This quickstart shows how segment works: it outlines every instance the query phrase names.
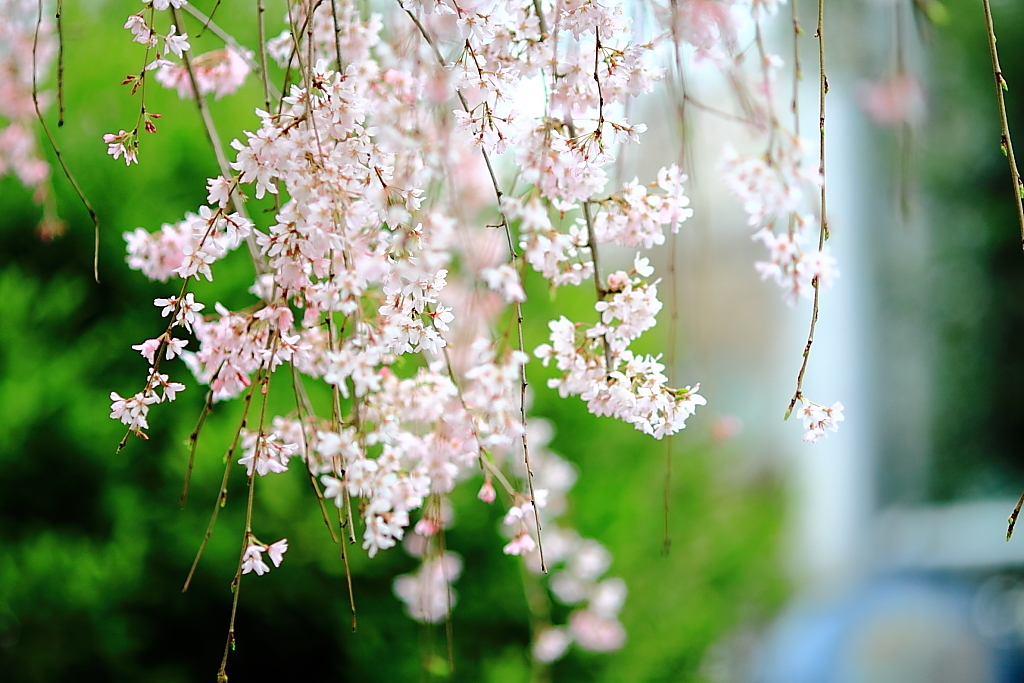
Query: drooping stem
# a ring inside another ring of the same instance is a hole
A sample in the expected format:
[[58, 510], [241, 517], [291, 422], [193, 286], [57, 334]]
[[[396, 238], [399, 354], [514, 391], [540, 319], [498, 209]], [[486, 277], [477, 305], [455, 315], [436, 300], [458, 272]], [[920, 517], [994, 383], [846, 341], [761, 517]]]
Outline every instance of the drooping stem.
[[[519, 273], [518, 262], [519, 257], [513, 241], [510, 224], [505, 211], [503, 199], [504, 194], [501, 190], [489, 155], [486, 150], [480, 149], [495, 194], [499, 213], [506, 236], [513, 267]], [[522, 439], [523, 453], [528, 485], [531, 501], [535, 500], [532, 465], [530, 461], [528, 439], [526, 431], [526, 394], [528, 385], [524, 363], [520, 368], [520, 411], [523, 430]], [[434, 41], [417, 16], [398, 1], [399, 6], [409, 16], [432, 51], [443, 69], [446, 65], [444, 59]], [[542, 573], [547, 573], [541, 536], [542, 527], [537, 506], [534, 504], [534, 515], [537, 532], [537, 542]], [[524, 344], [523, 321], [521, 302], [515, 301], [515, 307], [518, 335], [518, 351], [525, 356]], [[461, 91], [455, 90], [459, 100], [466, 113], [471, 110], [465, 97]], [[467, 50], [471, 48], [467, 40]]]
[[352, 524], [351, 511], [349, 510], [346, 516], [341, 507], [338, 507], [339, 532], [340, 540], [339, 544], [341, 557], [345, 570], [346, 583], [350, 606], [351, 624], [351, 629], [353, 633], [357, 631], [357, 614], [354, 596], [354, 591], [349, 561], [345, 536], [345, 527], [351, 528]]
[[62, 13], [63, 0], [57, 0], [57, 4], [55, 14], [55, 18], [58, 41], [58, 65], [57, 78], [58, 100], [59, 113], [58, 114], [58, 128], [64, 125], [65, 102], [64, 87], [64, 39], [62, 21]]
[[265, 8], [262, 0], [257, 0], [257, 34], [259, 46], [259, 57], [260, 73], [264, 94], [265, 111], [270, 112], [270, 85], [269, 76], [267, 72], [267, 61], [265, 31]]
[[[205, 99], [200, 92], [189, 53], [186, 49], [182, 54], [183, 62], [186, 68], [196, 105], [204, 125], [204, 130], [213, 150], [222, 176], [226, 179], [232, 178], [231, 169], [226, 156], [223, 145], [217, 132]], [[246, 242], [254, 268], [258, 274], [264, 274], [265, 270], [260, 257], [260, 251], [253, 235], [249, 234], [246, 238]], [[230, 198], [234, 209], [242, 218], [249, 219], [241, 198], [241, 194], [237, 190], [231, 193]], [[177, 8], [171, 5], [171, 9], [175, 21], [182, 25], [181, 17]]]
[[1007, 83], [1003, 76], [999, 62], [991, 8], [989, 0], [982, 0], [985, 16], [989, 48], [996, 88], [1001, 130], [1001, 147], [1008, 160], [1014, 191], [1014, 195], [1021, 235], [1022, 247], [1024, 249], [1024, 182], [1021, 178], [1016, 162], [1009, 129], [1007, 112], [1004, 97], [1004, 90], [1008, 90]]
[[[819, 65], [819, 176], [821, 187], [820, 225], [818, 243], [818, 251], [822, 250], [829, 235], [827, 216], [825, 169], [825, 153], [826, 135], [825, 131], [826, 113], [826, 96], [829, 89], [825, 63], [824, 18], [824, 0], [818, 0], [817, 28], [814, 34], [818, 41]], [[806, 371], [819, 315], [820, 285], [819, 277], [815, 276], [812, 280], [812, 286], [814, 291], [811, 318], [807, 340], [803, 352], [795, 390], [787, 408], [784, 419], [789, 418], [798, 401], [802, 399], [802, 384]]]
[[1023, 491], [1017, 503], [1008, 519], [1008, 527], [1006, 537], [1006, 541], [1009, 542], [1013, 533], [1016, 522], [1022, 507], [1024, 504], [1024, 493]]
[[259, 382], [255, 380], [244, 400], [242, 417], [231, 446], [225, 456], [225, 470], [207, 529], [185, 581], [182, 592], [187, 591], [196, 569], [215, 526], [220, 509], [226, 504], [227, 496], [227, 487], [233, 462], [233, 456], [237, 447], [242, 432], [246, 427], [248, 415], [255, 388]]
[[190, 435], [188, 441], [190, 454], [179, 505], [184, 508], [186, 501], [198, 443], [198, 439], [206, 418], [213, 408], [213, 391], [208, 391], [203, 408], [198, 419], [196, 426]]
[[302, 445], [306, 460], [306, 470], [311, 487], [318, 501], [323, 520], [334, 542], [340, 541], [334, 531], [333, 525], [328, 515], [323, 496], [310, 465], [312, 457], [310, 440], [306, 437], [306, 431], [309, 419], [312, 415], [312, 410], [308, 404], [308, 400], [301, 382], [297, 368], [292, 362], [291, 368], [293, 391], [295, 396], [298, 418], [301, 426], [300, 433], [303, 441]]
[[794, 136], [799, 138], [800, 132], [799, 107], [799, 83], [802, 78], [802, 70], [799, 49], [799, 38], [802, 33], [798, 16], [798, 0], [791, 0], [791, 16], [793, 28], [793, 54], [794, 68], [791, 110], [794, 117]]
[[32, 99], [35, 112], [61, 168], [67, 178], [75, 190], [80, 200], [86, 208], [94, 227], [94, 240], [93, 273], [95, 282], [100, 283], [98, 271], [99, 237], [100, 226], [98, 216], [85, 195], [79, 184], [66, 164], [60, 149], [42, 113], [38, 96], [37, 67], [37, 58], [39, 37], [42, 21], [42, 10], [43, 0], [39, 0], [36, 26], [33, 39], [32, 58]]
[[[235, 648], [235, 624], [240, 591], [240, 582], [242, 574], [243, 561], [251, 534], [251, 521], [254, 496], [255, 466], [248, 479], [248, 494], [245, 527], [242, 546], [237, 569], [231, 585], [233, 594], [231, 614], [229, 621], [229, 627], [221, 664], [217, 674], [217, 683], [227, 683], [228, 679], [226, 667], [230, 651]], [[259, 449], [259, 440], [255, 448]]]
[[222, 660], [217, 676], [218, 681], [227, 681], [226, 665], [230, 651], [235, 648], [235, 626], [240, 588], [240, 584], [245, 556], [252, 538], [252, 515], [254, 496], [254, 487], [261, 448], [265, 448], [265, 432], [267, 407], [269, 400], [269, 387], [273, 369], [273, 361], [281, 335], [275, 333], [269, 348], [269, 354], [262, 368], [263, 372], [261, 381], [252, 384], [259, 384], [262, 398], [258, 427], [253, 456], [248, 477], [248, 493], [244, 531], [237, 568], [232, 584], [233, 598], [228, 633]]

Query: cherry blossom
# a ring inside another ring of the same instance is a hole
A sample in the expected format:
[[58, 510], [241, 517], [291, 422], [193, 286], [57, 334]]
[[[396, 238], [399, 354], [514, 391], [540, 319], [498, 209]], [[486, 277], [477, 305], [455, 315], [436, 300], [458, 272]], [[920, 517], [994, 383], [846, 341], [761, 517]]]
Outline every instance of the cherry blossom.
[[[229, 46], [222, 49], [201, 54], [192, 58], [191, 63], [192, 70], [200, 95], [212, 94], [218, 99], [235, 93], [244, 83], [251, 71], [249, 63], [253, 56], [240, 54]], [[183, 64], [169, 63], [161, 66], [156, 73], [156, 81], [166, 88], [175, 90], [182, 99], [194, 98], [191, 79], [187, 69]], [[188, 50], [187, 35], [173, 36], [174, 26], [167, 40], [167, 48], [181, 59], [183, 50]]]
[[123, 154], [126, 166], [130, 166], [133, 163], [138, 163], [137, 152], [137, 140], [134, 134], [122, 130], [117, 134], [105, 134], [103, 137], [104, 142], [108, 144], [108, 154], [112, 156], [115, 160], [120, 158]]
[[110, 417], [120, 421], [134, 431], [140, 431], [148, 428], [147, 417], [149, 406], [161, 400], [155, 393], [147, 392], [140, 392], [126, 399], [115, 392], [111, 392], [110, 397], [112, 402]]
[[[111, 416], [144, 437], [150, 405], [173, 400], [185, 384], [170, 379], [166, 365], [179, 356], [213, 403], [242, 398], [247, 412], [228, 466], [250, 476], [306, 476], [370, 558], [401, 544], [421, 561], [418, 570], [397, 577], [393, 590], [412, 618], [436, 624], [453, 609], [462, 560], [443, 545], [444, 530], [455, 522], [447, 498], [459, 485], [479, 486], [477, 508], [496, 503], [506, 510], [495, 545], [535, 574], [570, 616], [564, 624], [542, 622], [533, 636], [533, 654], [538, 663], [557, 661], [571, 646], [602, 653], [623, 647], [626, 635], [618, 617], [628, 593], [624, 582], [608, 575], [613, 557], [598, 540], [583, 538], [564, 521], [576, 468], [546, 448], [552, 428], [528, 416], [529, 357], [520, 322], [539, 308], [528, 297], [537, 282], [550, 288], [583, 286], [589, 301], [574, 319], [556, 306], [547, 339], [532, 355], [556, 371], [546, 389], [582, 399], [593, 414], [617, 419], [658, 440], [676, 434], [705, 402], [698, 385], [669, 382], [669, 358], [637, 350], [633, 343], [656, 326], [663, 308], [652, 250], [665, 247], [694, 215], [684, 173], [657, 149], [653, 176], [622, 178], [617, 167], [624, 151], [645, 142], [647, 126], [633, 117], [633, 104], [667, 75], [659, 45], [683, 40], [728, 74], [750, 109], [750, 128], [767, 141], [753, 152], [725, 148], [719, 169], [742, 204], [750, 231], [769, 253], [755, 270], [781, 287], [791, 304], [827, 288], [838, 274], [835, 259], [819, 237], [816, 199], [824, 181], [808, 145], [778, 122], [776, 86], [781, 61], [762, 47], [744, 69], [736, 35], [776, 13], [778, 1], [686, 0], [658, 10], [659, 26], [633, 26], [620, 2], [502, 3], [404, 0], [388, 20], [351, 1], [291, 4], [284, 31], [257, 48], [290, 73], [285, 85], [266, 83], [251, 120], [205, 186], [206, 204], [156, 230], [144, 226], [125, 234], [128, 265], [149, 279], [181, 285], [156, 301], [167, 330], [133, 346], [150, 364], [142, 390], [126, 398], [112, 392]], [[235, 41], [194, 57], [179, 12], [182, 0], [150, 0], [124, 23], [148, 66], [126, 80], [135, 91], [148, 75], [185, 98], [248, 96], [241, 90], [257, 55]], [[226, 304], [198, 294], [232, 252], [242, 249], [253, 263], [251, 286]], [[246, 532], [239, 571], [261, 575], [281, 564], [288, 540], [265, 545]], [[157, 130], [143, 101], [137, 126], [103, 137], [112, 158], [138, 162], [139, 128]], [[800, 412], [812, 441], [842, 420], [842, 407], [803, 403]], [[286, 384], [296, 403], [279, 415], [269, 408], [270, 385]], [[543, 108], [533, 111], [522, 95], [533, 84], [544, 86]], [[624, 246], [631, 261], [608, 268], [605, 253]], [[271, 208], [256, 222], [249, 196]]]
[[187, 40], [188, 36], [187, 34], [176, 35], [176, 26], [172, 24], [168, 33], [164, 40], [166, 49], [179, 58], [183, 57], [183, 51], [190, 49], [190, 45]]
[[463, 564], [459, 556], [452, 552], [446, 552], [442, 555], [425, 559], [416, 573], [401, 575], [394, 580], [393, 589], [397, 597], [404, 603], [409, 614], [412, 618], [422, 622], [433, 623], [443, 622], [458, 601], [457, 594], [451, 586], [459, 577], [462, 571]]
[[282, 539], [266, 547], [266, 551], [275, 567], [279, 567], [283, 559], [283, 555], [288, 549], [288, 543], [287, 539]]
[[823, 406], [806, 399], [801, 399], [801, 405], [797, 411], [798, 416], [803, 420], [804, 429], [807, 430], [802, 438], [805, 442], [815, 443], [823, 436], [827, 436], [826, 430], [838, 431], [838, 422], [844, 421], [843, 411], [844, 407], [842, 403], [838, 402], [829, 407]]
[[242, 574], [253, 572], [261, 576], [270, 571], [269, 566], [262, 560], [262, 553], [266, 551], [266, 547], [258, 544], [252, 544], [247, 547], [242, 558]]
[[[171, 7], [180, 8], [188, 4], [186, 0], [151, 0], [152, 7], [159, 11], [166, 11]], [[150, 0], [143, 0], [144, 3], [150, 3]]]

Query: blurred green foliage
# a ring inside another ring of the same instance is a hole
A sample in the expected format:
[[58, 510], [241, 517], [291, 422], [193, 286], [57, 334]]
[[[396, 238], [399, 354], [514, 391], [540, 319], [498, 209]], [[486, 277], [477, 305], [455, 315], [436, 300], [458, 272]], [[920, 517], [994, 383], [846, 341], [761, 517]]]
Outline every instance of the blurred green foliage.
[[[63, 152], [101, 218], [100, 283], [91, 281], [92, 226], [64, 177], [53, 178], [67, 234], [45, 242], [33, 230], [42, 212], [11, 178], [0, 180], [0, 566], [0, 680], [212, 681], [223, 649], [244, 512], [244, 477], [235, 465], [226, 507], [187, 594], [180, 590], [208, 521], [224, 465], [223, 455], [239, 422], [239, 404], [218, 404], [203, 430], [187, 507], [177, 506], [188, 453], [184, 445], [202, 406], [203, 394], [179, 364], [171, 372], [190, 386], [177, 402], [152, 412], [150, 438], [114, 453], [124, 430], [108, 417], [109, 391], [134, 392], [145, 376], [145, 363], [129, 346], [160, 333], [163, 324], [151, 301], [170, 290], [126, 269], [121, 233], [141, 225], [151, 230], [195, 210], [205, 198], [205, 178], [217, 172], [193, 105], [155, 87], [147, 93], [147, 108], [164, 114], [158, 134], [143, 137], [139, 165], [128, 168], [106, 156], [101, 135], [133, 125], [139, 102], [118, 84], [126, 72], [141, 68], [142, 52], [120, 25], [139, 3], [126, 0], [65, 5], [67, 124], [56, 133]], [[737, 448], [708, 445], [712, 410], [698, 416], [675, 444], [671, 499], [672, 553], [661, 555], [665, 447], [620, 423], [592, 417], [578, 400], [563, 401], [544, 387], [545, 371], [535, 363], [528, 366], [535, 393], [533, 414], [548, 418], [558, 430], [552, 447], [581, 468], [570, 517], [581, 533], [607, 545], [615, 558], [610, 574], [624, 577], [631, 591], [622, 618], [630, 636], [624, 650], [607, 656], [573, 652], [552, 668], [553, 681], [699, 681], [707, 647], [741, 622], [766, 619], [787, 594], [776, 557], [783, 512], [781, 485], [772, 476], [734, 477]], [[310, 679], [417, 681], [448, 676], [444, 627], [424, 627], [407, 618], [391, 590], [391, 578], [416, 566], [400, 549], [368, 560], [359, 549], [351, 555], [360, 628], [351, 633], [343, 569], [300, 467], [282, 475], [258, 480], [254, 531], [264, 539], [290, 538], [290, 550], [280, 570], [242, 580], [236, 650], [227, 667], [233, 680]], [[496, 529], [502, 512], [477, 502], [472, 482], [454, 495], [458, 519], [446, 542], [466, 560], [453, 619], [455, 680], [510, 683], [530, 680], [528, 615], [518, 560], [503, 555]], [[217, 280], [196, 290], [200, 299], [244, 306], [251, 272], [243, 254], [220, 267]], [[254, 77], [241, 93], [211, 105], [223, 138], [229, 139], [256, 122], [251, 112], [262, 97]], [[529, 281], [527, 345], [541, 343], [555, 302]], [[253, 7], [231, 0], [217, 10], [244, 44], [256, 35]], [[271, 407], [287, 412], [290, 381], [279, 380], [271, 389]], [[562, 294], [584, 316], [592, 303], [582, 291]], [[270, 34], [279, 30], [283, 8], [272, 5]], [[218, 46], [209, 34], [192, 44], [206, 50]]]

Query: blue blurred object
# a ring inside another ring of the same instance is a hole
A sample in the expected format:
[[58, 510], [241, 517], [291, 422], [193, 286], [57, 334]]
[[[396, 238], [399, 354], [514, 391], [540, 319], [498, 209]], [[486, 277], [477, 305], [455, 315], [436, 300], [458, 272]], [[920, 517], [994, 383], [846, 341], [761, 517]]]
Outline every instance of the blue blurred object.
[[767, 636], [751, 677], [753, 683], [1016, 683], [1024, 680], [1024, 581], [1015, 576], [997, 575], [978, 581], [963, 575], [935, 573], [897, 575], [873, 579], [829, 601], [804, 600], [793, 603], [779, 618]]

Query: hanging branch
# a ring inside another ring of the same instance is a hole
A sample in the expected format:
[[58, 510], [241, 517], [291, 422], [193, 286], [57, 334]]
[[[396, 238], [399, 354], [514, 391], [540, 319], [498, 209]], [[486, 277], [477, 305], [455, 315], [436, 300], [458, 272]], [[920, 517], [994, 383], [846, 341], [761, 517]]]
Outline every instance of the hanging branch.
[[55, 15], [58, 43], [58, 62], [57, 79], [58, 101], [59, 112], [58, 115], [58, 128], [64, 125], [65, 100], [64, 93], [64, 41], [62, 21], [62, 13], [63, 0], [57, 0], [57, 5]]
[[1024, 248], [1024, 182], [1021, 178], [1016, 162], [1009, 129], [1007, 112], [1004, 97], [1004, 90], [1008, 90], [1008, 85], [1002, 74], [997, 51], [992, 14], [989, 0], [982, 0], [985, 16], [989, 48], [996, 88], [998, 108], [1000, 116], [1001, 136], [1000, 145], [1003, 152], [1007, 157], [1014, 189], [1014, 195], [1022, 241], [1022, 248]]
[[[519, 257], [515, 248], [511, 232], [511, 227], [506, 214], [503, 200], [504, 194], [500, 188], [490, 157], [486, 150], [480, 149], [495, 194], [500, 217], [506, 236], [510, 254], [513, 264], [517, 264]], [[535, 500], [533, 481], [534, 476], [530, 462], [528, 440], [526, 430], [526, 393], [528, 384], [524, 365], [520, 365], [520, 410], [523, 427], [522, 443], [528, 487], [531, 501]], [[446, 68], [445, 61], [432, 37], [417, 17], [398, 0], [399, 6], [412, 21], [434, 54], [441, 67]], [[515, 301], [515, 316], [518, 332], [518, 351], [525, 355], [524, 345], [523, 322], [521, 302]], [[541, 538], [541, 523], [537, 506], [534, 504], [534, 515], [537, 531], [537, 543], [542, 572], [546, 574], [547, 570]], [[456, 89], [456, 93], [463, 108], [467, 112], [471, 111], [468, 102], [462, 92]], [[467, 40], [466, 47], [472, 54], [472, 49]]]
[[1013, 533], [1016, 522], [1022, 507], [1024, 504], [1024, 493], [1023, 491], [1017, 503], [1008, 519], [1008, 527], [1006, 537], [1006, 541], [1009, 542]]
[[206, 398], [196, 426], [188, 438], [188, 442], [190, 454], [179, 504], [181, 508], [185, 507], [192, 472], [200, 434], [206, 418], [213, 408], [213, 390], [207, 392]]
[[[59, 147], [42, 113], [38, 97], [37, 68], [37, 58], [39, 35], [42, 22], [42, 10], [43, 0], [39, 0], [36, 26], [33, 40], [32, 61], [32, 98], [35, 112], [59, 163], [65, 175], [75, 190], [90, 216], [94, 226], [94, 240], [93, 273], [95, 282], [100, 283], [98, 272], [99, 237], [100, 226], [98, 216], [65, 162]], [[63, 121], [63, 104], [61, 110], [60, 120]]]
[[[825, 242], [829, 237], [827, 214], [825, 172], [825, 134], [826, 96], [829, 88], [825, 65], [824, 22], [824, 0], [818, 0], [817, 27], [814, 35], [818, 39], [819, 66], [819, 174], [821, 181], [821, 197], [820, 226], [818, 244], [819, 253], [823, 248]], [[798, 373], [796, 389], [783, 418], [788, 420], [797, 402], [802, 399], [802, 384], [805, 375], [819, 315], [820, 285], [819, 276], [812, 278], [812, 286], [814, 291], [811, 321], [807, 340], [802, 355], [801, 365]], [[794, 19], [794, 26], [798, 25]]]
[[225, 470], [207, 529], [185, 581], [182, 592], [187, 592], [196, 569], [214, 529], [220, 509], [226, 505], [227, 499], [227, 490], [232, 464], [234, 464], [234, 454], [241, 438], [241, 433], [246, 427], [249, 412], [255, 388], [262, 383], [262, 367], [244, 399], [242, 416], [240, 424], [235, 433], [232, 443], [225, 456]]
[[[222, 176], [226, 179], [232, 178], [231, 168], [205, 99], [200, 92], [199, 87], [191, 61], [191, 56], [188, 50], [184, 50], [182, 54], [184, 63], [193, 93], [194, 100], [203, 123], [204, 131], [213, 150]], [[255, 271], [259, 275], [265, 274], [266, 269], [261, 258], [260, 251], [252, 235], [247, 235], [246, 242]], [[234, 209], [242, 217], [248, 220], [248, 214], [244, 205], [244, 200], [240, 192], [231, 192], [230, 199]], [[171, 9], [174, 20], [183, 26], [182, 18], [176, 7], [172, 6]]]

